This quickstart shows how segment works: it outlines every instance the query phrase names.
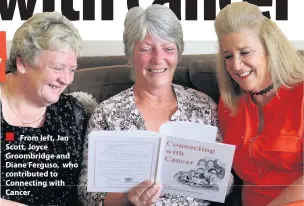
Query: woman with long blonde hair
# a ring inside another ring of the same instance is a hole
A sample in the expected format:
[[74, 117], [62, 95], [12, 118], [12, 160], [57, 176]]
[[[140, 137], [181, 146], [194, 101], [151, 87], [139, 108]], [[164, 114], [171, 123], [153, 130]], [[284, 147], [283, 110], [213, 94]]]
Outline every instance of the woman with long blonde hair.
[[303, 59], [274, 22], [263, 16], [257, 6], [244, 2], [229, 4], [216, 16], [215, 27], [219, 44], [217, 74], [221, 95], [218, 111], [221, 129], [223, 133], [224, 142], [236, 145], [236, 150], [233, 167], [237, 174], [244, 182], [242, 190], [242, 202], [244, 206], [283, 205], [299, 201], [303, 204], [304, 193], [303, 184], [303, 125], [304, 117], [303, 113], [304, 107], [303, 88], [304, 72]]

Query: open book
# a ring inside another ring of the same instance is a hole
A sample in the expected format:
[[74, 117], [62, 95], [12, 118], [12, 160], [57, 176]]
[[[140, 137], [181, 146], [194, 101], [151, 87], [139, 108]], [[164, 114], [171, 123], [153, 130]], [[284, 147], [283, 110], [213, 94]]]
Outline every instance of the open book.
[[126, 192], [131, 188], [147, 179], [152, 179], [163, 184], [163, 188], [162, 192], [213, 201], [220, 202], [224, 202], [226, 196], [235, 146], [215, 142], [217, 131], [217, 127], [185, 122], [169, 122], [161, 126], [159, 133], [147, 131], [92, 131], [89, 135], [88, 186], [88, 192]]

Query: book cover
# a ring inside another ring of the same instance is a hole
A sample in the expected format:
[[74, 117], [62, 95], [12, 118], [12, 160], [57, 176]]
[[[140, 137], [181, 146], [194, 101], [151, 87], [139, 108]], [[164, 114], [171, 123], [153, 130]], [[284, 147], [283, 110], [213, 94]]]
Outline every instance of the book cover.
[[126, 192], [131, 188], [144, 181], [150, 179], [160, 182], [164, 185], [163, 193], [167, 193], [220, 202], [224, 202], [226, 196], [235, 146], [223, 144], [215, 142], [217, 128], [212, 126], [193, 123], [177, 122], [169, 122], [162, 126], [159, 133], [147, 131], [94, 131], [89, 134], [88, 186], [88, 192]]

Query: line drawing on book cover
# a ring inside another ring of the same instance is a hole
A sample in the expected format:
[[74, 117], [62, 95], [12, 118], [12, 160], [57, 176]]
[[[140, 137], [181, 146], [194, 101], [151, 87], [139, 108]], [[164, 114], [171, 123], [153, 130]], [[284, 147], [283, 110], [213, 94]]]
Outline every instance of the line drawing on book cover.
[[208, 190], [215, 191], [219, 191], [219, 186], [218, 186], [221, 182], [225, 175], [225, 167], [226, 165], [218, 159], [212, 159], [211, 157], [207, 156], [203, 159], [200, 159], [197, 163], [196, 169], [192, 169], [188, 171], [178, 171], [174, 176], [178, 183], [194, 188], [202, 188]]

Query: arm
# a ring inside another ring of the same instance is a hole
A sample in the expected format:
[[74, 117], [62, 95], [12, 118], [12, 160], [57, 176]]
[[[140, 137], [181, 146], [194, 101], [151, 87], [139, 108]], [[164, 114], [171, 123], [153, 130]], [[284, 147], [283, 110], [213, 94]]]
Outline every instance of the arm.
[[[304, 176], [302, 176], [299, 178], [290, 185], [279, 195], [272, 201], [268, 204], [266, 205], [269, 206], [274, 206], [283, 205], [301, 200], [304, 201]], [[292, 203], [291, 205], [293, 205]], [[302, 203], [303, 205], [303, 202]]]
[[128, 200], [127, 195], [127, 193], [107, 193], [107, 194], [104, 199], [104, 206], [124, 206], [131, 205]]
[[[211, 125], [214, 126], [218, 127], [219, 128], [219, 120], [217, 110], [217, 105], [209, 96], [210, 101], [211, 115]], [[220, 129], [218, 129], [216, 140], [217, 142], [221, 142], [223, 141], [223, 137], [221, 132]]]
[[1, 198], [0, 201], [0, 205], [7, 206], [24, 206], [26, 205], [17, 202], [4, 199]]
[[105, 193], [99, 193], [87, 192], [87, 179], [88, 167], [87, 169], [88, 163], [88, 134], [93, 130], [106, 130], [107, 126], [105, 119], [103, 116], [102, 111], [102, 106], [99, 106], [96, 110], [92, 115], [88, 123], [88, 125], [84, 139], [82, 160], [81, 169], [78, 188], [78, 195], [82, 205], [99, 205], [102, 201], [104, 199]]
[[150, 205], [156, 201], [160, 195], [161, 191], [161, 186], [151, 181], [145, 181], [141, 183], [133, 188], [127, 193], [106, 193], [98, 192], [100, 193], [87, 192], [87, 179], [88, 153], [88, 134], [93, 130], [109, 130], [109, 128], [105, 112], [102, 103], [96, 109], [92, 115], [88, 123], [88, 127], [85, 135], [83, 153], [83, 158], [81, 168], [80, 180], [80, 184], [78, 187], [78, 192], [79, 198], [83, 205], [108, 205], [112, 206], [119, 205], [128, 205], [132, 204], [137, 205]]
[[[275, 199], [270, 202], [267, 206], [284, 205], [293, 206], [304, 205], [304, 172], [302, 176], [301, 176], [291, 184], [284, 189]], [[301, 104], [299, 108], [299, 118], [301, 119], [300, 124], [299, 131], [301, 131], [299, 136], [303, 138], [303, 132], [304, 126], [303, 122], [304, 100], [303, 95], [299, 97], [301, 97]], [[302, 88], [301, 92], [297, 94], [304, 94], [303, 93], [303, 81], [298, 88]], [[301, 163], [301, 160], [300, 163], [302, 166], [302, 173], [304, 169], [304, 167], [303, 158]], [[301, 145], [303, 148], [303, 143]], [[301, 150], [302, 154], [303, 156], [303, 150], [302, 152]]]
[[[217, 126], [219, 128], [218, 131], [216, 139], [217, 142], [223, 142], [223, 136], [221, 132], [219, 122], [219, 118], [218, 114], [217, 107], [216, 103], [210, 98], [210, 105], [212, 113], [211, 114], [212, 122], [214, 122], [214, 126]], [[232, 192], [234, 181], [234, 177], [232, 173], [230, 171], [230, 175], [229, 179], [227, 192], [226, 196], [227, 196]]]

